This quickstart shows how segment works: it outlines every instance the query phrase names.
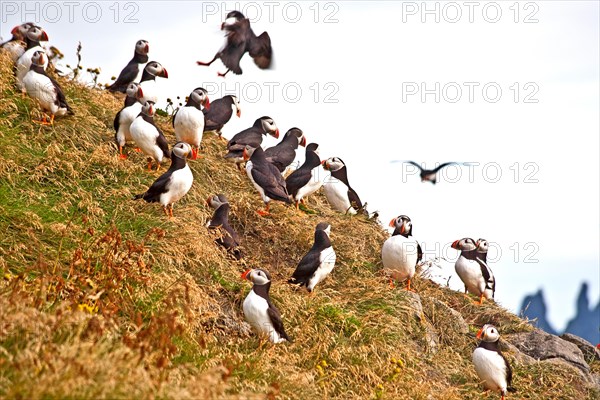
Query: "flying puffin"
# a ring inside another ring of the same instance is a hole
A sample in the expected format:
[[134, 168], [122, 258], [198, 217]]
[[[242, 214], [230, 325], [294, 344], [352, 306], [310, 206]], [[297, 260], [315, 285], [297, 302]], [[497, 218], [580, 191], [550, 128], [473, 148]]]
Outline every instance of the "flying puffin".
[[269, 293], [271, 282], [271, 276], [266, 270], [260, 269], [251, 269], [244, 272], [240, 278], [253, 282], [253, 287], [245, 299], [243, 305], [244, 316], [248, 322], [260, 336], [267, 336], [270, 341], [275, 344], [283, 342], [284, 340], [291, 341], [284, 328], [280, 312], [270, 300]]
[[254, 122], [253, 126], [238, 133], [231, 138], [227, 144], [228, 153], [223, 157], [233, 160], [241, 172], [241, 165], [244, 161], [243, 156], [243, 152], [247, 145], [253, 148], [260, 147], [264, 135], [268, 134], [276, 138], [279, 138], [279, 131], [273, 119], [267, 116], [263, 116]]
[[126, 93], [127, 95], [124, 102], [124, 106], [116, 115], [113, 124], [115, 131], [115, 141], [119, 149], [119, 156], [123, 159], [127, 158], [127, 155], [123, 154], [123, 148], [128, 141], [133, 141], [130, 131], [131, 124], [140, 113], [142, 109], [142, 105], [139, 100], [143, 97], [143, 92], [139, 84], [132, 82], [127, 86]]
[[329, 236], [331, 228], [330, 224], [326, 222], [321, 222], [316, 227], [314, 244], [307, 254], [302, 258], [288, 283], [297, 284], [301, 286], [306, 286], [307, 290], [312, 293], [313, 289], [318, 283], [329, 275], [335, 266], [336, 254], [331, 244]]
[[238, 248], [240, 241], [239, 236], [229, 223], [228, 216], [230, 209], [230, 205], [226, 197], [222, 194], [210, 196], [206, 201], [207, 205], [215, 209], [212, 219], [208, 222], [207, 227], [210, 229], [221, 229], [222, 236], [214, 241], [219, 245], [225, 248], [229, 252], [239, 261], [242, 257], [241, 251]]
[[106, 89], [112, 92], [118, 92], [125, 93], [129, 83], [134, 82], [138, 76], [138, 75], [144, 64], [148, 62], [149, 43], [145, 40], [138, 40], [136, 43], [133, 57], [123, 69], [114, 83], [107, 87]]
[[205, 108], [202, 110], [205, 116], [204, 132], [215, 131], [220, 138], [222, 138], [221, 131], [224, 125], [229, 121], [233, 114], [234, 108], [238, 119], [241, 115], [241, 109], [238, 98], [233, 95], [227, 95], [219, 99], [218, 99], [211, 103], [210, 110]]
[[12, 36], [11, 39], [1, 44], [0, 43], [0, 48], [8, 52], [10, 56], [12, 62], [15, 63], [18, 59], [25, 51], [26, 44], [25, 39], [28, 31], [34, 24], [30, 22], [27, 22], [20, 25], [14, 27], [11, 31]]
[[173, 148], [171, 152], [171, 167], [155, 181], [146, 192], [135, 196], [134, 200], [142, 198], [148, 203], [155, 202], [159, 202], [163, 207], [165, 214], [169, 217], [173, 217], [173, 204], [182, 198], [191, 188], [193, 181], [193, 176], [191, 170], [187, 164], [186, 157], [188, 157], [192, 150], [190, 145], [184, 142], [178, 142]]
[[272, 56], [271, 40], [267, 32], [263, 32], [259, 37], [255, 35], [250, 26], [250, 21], [243, 14], [238, 11], [232, 11], [227, 14], [226, 21], [222, 23], [221, 30], [226, 30], [226, 42], [223, 48], [216, 53], [213, 59], [209, 62], [196, 61], [198, 65], [205, 66], [211, 65], [218, 57], [228, 69], [225, 73], [218, 73], [218, 75], [223, 77], [230, 71], [237, 75], [242, 74], [242, 70], [239, 64], [241, 59], [246, 52], [248, 52], [258, 67], [262, 69], [270, 68]]
[[207, 91], [200, 87], [193, 90], [188, 97], [186, 105], [178, 110], [173, 116], [172, 123], [177, 141], [182, 141], [192, 145], [192, 160], [197, 159], [199, 149], [202, 139], [205, 122], [205, 116], [200, 107], [210, 108], [210, 103]]
[[355, 214], [359, 211], [366, 211], [358, 195], [350, 186], [347, 175], [347, 169], [345, 163], [338, 157], [331, 157], [323, 162], [323, 168], [331, 172], [331, 176], [325, 179], [323, 186], [326, 197], [329, 203], [335, 210], [348, 214]]
[[421, 182], [428, 181], [435, 185], [437, 181], [437, 173], [443, 168], [450, 165], [457, 165], [460, 163], [453, 162], [449, 162], [443, 163], [438, 166], [432, 170], [426, 169], [422, 167], [417, 163], [413, 161], [406, 161], [407, 163], [412, 165], [416, 167], [420, 170], [420, 174]]
[[486, 324], [477, 332], [477, 339], [481, 339], [481, 341], [473, 352], [472, 359], [476, 372], [485, 389], [495, 391], [501, 393], [501, 399], [504, 400], [507, 392], [516, 392], [516, 389], [512, 387], [512, 370], [507, 360], [501, 352], [499, 348], [499, 343], [500, 335], [496, 327], [490, 324]]
[[139, 83], [143, 90], [144, 96], [141, 100], [142, 104], [147, 101], [151, 101], [157, 104], [158, 100], [155, 78], [158, 77], [168, 78], [168, 74], [166, 69], [159, 63], [155, 61], [147, 63], [144, 68], [141, 79]]
[[[26, 50], [18, 59], [15, 64], [16, 80], [17, 88], [23, 91], [25, 90], [23, 83], [23, 79], [30, 69], [33, 55], [37, 51], [44, 52], [44, 50], [39, 43], [42, 41], [48, 41], [48, 35], [41, 27], [34, 25], [29, 28], [25, 37], [26, 46]], [[44, 57], [44, 62], [42, 65], [43, 70], [46, 70], [49, 61], [47, 57]]]
[[[67, 102], [64, 94], [58, 83], [52, 78], [47, 75], [43, 65], [47, 63], [47, 58], [44, 52], [38, 50], [33, 53], [30, 69], [23, 79], [23, 84], [26, 91], [29, 96], [37, 100], [44, 113], [43, 120], [39, 121], [41, 124], [52, 125], [54, 121], [55, 116], [63, 116], [67, 114], [74, 114]], [[50, 113], [50, 119], [48, 122], [46, 113]]]
[[[391, 220], [389, 226], [395, 228], [391, 237], [384, 242], [381, 253], [384, 270], [391, 274], [391, 278], [397, 281], [402, 281], [407, 280], [407, 290], [411, 291], [411, 280], [414, 276], [417, 263], [421, 261], [423, 254], [420, 245], [412, 236], [412, 223], [409, 216], [401, 215]], [[390, 286], [392, 286], [392, 280], [390, 281]]]
[[271, 200], [278, 200], [288, 204], [291, 203], [286, 187], [286, 182], [277, 168], [266, 160], [263, 149], [259, 146], [255, 148], [248, 146], [243, 150], [243, 157], [245, 161], [248, 161], [246, 165], [246, 173], [256, 189], [261, 196], [266, 206], [265, 210], [258, 210], [257, 213], [262, 216], [269, 215], [269, 206]]
[[155, 125], [154, 118], [155, 111], [153, 102], [147, 101], [142, 107], [140, 114], [134, 120], [130, 126], [130, 130], [131, 136], [136, 145], [149, 157], [148, 168], [150, 171], [153, 158], [157, 163], [156, 171], [159, 170], [163, 157], [169, 158], [170, 154], [167, 141], [161, 130]]
[[490, 299], [494, 298], [495, 286], [495, 279], [492, 271], [485, 260], [487, 256], [487, 242], [483, 239], [476, 243], [472, 238], [464, 238], [459, 240], [454, 241], [451, 247], [462, 252], [461, 253], [455, 264], [455, 268], [456, 272], [465, 285], [465, 293], [469, 292], [479, 297], [479, 304], [482, 305], [485, 298]]
[[299, 208], [299, 202], [305, 197], [317, 191], [323, 184], [325, 174], [322, 168], [320, 157], [315, 152], [308, 148], [307, 147], [305, 160], [303, 164], [286, 178], [286, 184], [288, 192], [295, 202], [297, 208]]
[[306, 145], [306, 137], [300, 128], [292, 128], [287, 131], [282, 140], [276, 145], [265, 150], [265, 155], [267, 160], [276, 166], [281, 173], [293, 162], [296, 156], [296, 150], [299, 145], [305, 147]]

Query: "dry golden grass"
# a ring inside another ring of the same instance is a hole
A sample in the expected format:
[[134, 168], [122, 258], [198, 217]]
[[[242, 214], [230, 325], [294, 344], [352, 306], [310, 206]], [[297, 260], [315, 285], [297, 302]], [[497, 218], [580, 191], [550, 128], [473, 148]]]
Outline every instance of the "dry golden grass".
[[[17, 398], [284, 398], [498, 399], [498, 395], [482, 392], [470, 360], [475, 343], [474, 333], [483, 323], [493, 323], [506, 333], [530, 330], [530, 325], [491, 302], [479, 308], [463, 295], [418, 278], [414, 285], [422, 300], [424, 313], [416, 315], [410, 304], [414, 296], [400, 289], [390, 290], [380, 271], [380, 248], [387, 235], [375, 221], [333, 213], [319, 193], [309, 199], [310, 214], [275, 203], [270, 217], [259, 218], [255, 211], [263, 204], [248, 180], [222, 158], [225, 143], [210, 134], [204, 135], [202, 159], [190, 162], [195, 179], [191, 192], [174, 207], [175, 218], [167, 220], [158, 205], [132, 201], [132, 195], [143, 192], [158, 175], [146, 172], [144, 157], [131, 151], [127, 161], [117, 159], [111, 122], [123, 101], [106, 92], [86, 89], [60, 79], [76, 115], [57, 120], [52, 128], [30, 122], [39, 116], [35, 102], [14, 92], [9, 61], [0, 55], [0, 335], [0, 398]], [[269, 269], [274, 279], [271, 296], [280, 309], [293, 343], [262, 346], [242, 318], [241, 305], [250, 285], [240, 279], [240, 273], [251, 266]], [[509, 354], [515, 369], [516, 398], [594, 398], [582, 378], [567, 368], [545, 363], [522, 364]], [[310, 248], [316, 223], [330, 221], [338, 262], [331, 276], [317, 287], [314, 296], [285, 283], [303, 254]], [[213, 193], [226, 193], [232, 206], [230, 221], [241, 236], [244, 261], [236, 262], [212, 242], [215, 236], [204, 227], [212, 212], [203, 201]], [[470, 333], [453, 329], [455, 317], [440, 302], [457, 311], [469, 325]], [[167, 118], [156, 118], [171, 142], [175, 140]], [[426, 338], [433, 335], [439, 339], [434, 350]]]

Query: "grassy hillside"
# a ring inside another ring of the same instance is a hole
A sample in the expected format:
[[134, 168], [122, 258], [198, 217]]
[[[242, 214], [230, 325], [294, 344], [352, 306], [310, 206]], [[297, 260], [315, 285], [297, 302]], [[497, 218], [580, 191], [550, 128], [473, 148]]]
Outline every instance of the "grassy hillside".
[[[145, 157], [130, 150], [129, 160], [119, 160], [113, 142], [112, 120], [123, 102], [107, 93], [60, 81], [76, 115], [58, 120], [52, 128], [30, 122], [39, 116], [35, 102], [14, 91], [10, 62], [0, 54], [0, 398], [20, 398], [319, 398], [496, 399], [499, 395], [482, 392], [470, 360], [476, 342], [474, 333], [484, 323], [495, 323], [502, 333], [529, 331], [531, 326], [491, 302], [479, 308], [463, 295], [418, 278], [414, 285], [422, 300], [423, 312], [414, 312], [414, 296], [401, 289], [390, 290], [380, 270], [380, 248], [387, 235], [375, 221], [332, 213], [321, 194], [309, 199], [310, 215], [276, 203], [271, 217], [261, 218], [254, 211], [263, 204], [245, 176], [223, 161], [224, 143], [211, 134], [205, 134], [203, 158], [189, 162], [196, 180], [189, 194], [175, 206], [173, 220], [166, 219], [159, 205], [132, 201], [133, 195], [144, 191], [158, 175], [145, 171]], [[274, 281], [270, 295], [281, 310], [286, 328], [294, 342], [279, 345], [261, 344], [245, 322], [240, 307], [251, 285], [240, 279], [240, 273], [251, 266], [269, 269]], [[580, 376], [559, 365], [540, 363], [526, 365], [508, 354], [514, 368], [518, 399], [593, 398]], [[285, 283], [303, 254], [310, 248], [316, 223], [325, 220], [332, 224], [332, 241], [339, 260], [333, 274], [310, 295]], [[244, 262], [235, 262], [216, 246], [204, 223], [212, 214], [203, 201], [213, 193], [226, 193], [232, 205], [230, 220], [243, 239]], [[453, 308], [470, 325], [468, 334], [453, 325]], [[157, 121], [172, 144], [175, 139], [168, 119], [159, 117]]]

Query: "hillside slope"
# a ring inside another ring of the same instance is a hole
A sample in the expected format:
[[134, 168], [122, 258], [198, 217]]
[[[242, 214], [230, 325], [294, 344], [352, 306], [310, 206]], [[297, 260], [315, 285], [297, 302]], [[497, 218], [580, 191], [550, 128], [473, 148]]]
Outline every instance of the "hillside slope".
[[[133, 195], [144, 191], [158, 175], [146, 171], [144, 157], [130, 150], [130, 158], [122, 161], [114, 154], [112, 121], [122, 102], [106, 92], [91, 90], [60, 80], [76, 115], [58, 120], [52, 128], [30, 122], [39, 115], [34, 101], [14, 92], [10, 62], [0, 54], [0, 338], [0, 398], [298, 398], [497, 399], [499, 395], [482, 391], [470, 360], [476, 342], [474, 333], [485, 323], [494, 323], [502, 334], [532, 331], [531, 325], [492, 303], [479, 307], [464, 296], [419, 277], [413, 283], [418, 295], [390, 288], [380, 271], [380, 248], [387, 235], [377, 222], [333, 213], [321, 195], [312, 196], [308, 206], [316, 212], [308, 214], [276, 203], [271, 217], [259, 218], [254, 211], [263, 204], [246, 177], [222, 160], [225, 143], [206, 133], [202, 160], [189, 161], [196, 180], [189, 194], [175, 206], [173, 220], [166, 219], [158, 205], [132, 200]], [[573, 399], [598, 398], [584, 377], [562, 363], [525, 362], [515, 349], [509, 351], [519, 398], [542, 399], [556, 398]], [[273, 274], [272, 299], [278, 306], [293, 342], [279, 345], [261, 344], [245, 322], [240, 307], [251, 285], [240, 279], [240, 273], [251, 266], [265, 268]], [[332, 242], [338, 257], [336, 269], [312, 296], [285, 283], [302, 255], [311, 247], [315, 224], [323, 220], [332, 224]], [[212, 213], [203, 201], [213, 193], [226, 193], [232, 205], [231, 223], [243, 237], [244, 262], [235, 262], [216, 246], [204, 225]], [[175, 141], [167, 118], [156, 118], [171, 143]]]

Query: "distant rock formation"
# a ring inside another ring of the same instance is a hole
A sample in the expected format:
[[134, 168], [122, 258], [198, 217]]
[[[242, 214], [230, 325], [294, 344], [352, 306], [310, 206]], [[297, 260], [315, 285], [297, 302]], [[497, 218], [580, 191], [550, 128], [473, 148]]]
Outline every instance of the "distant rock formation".
[[[577, 300], [577, 304], [576, 314], [569, 322], [563, 333], [570, 333], [585, 339], [595, 345], [600, 343], [600, 301], [594, 309], [590, 308], [588, 293], [588, 284], [583, 282]], [[546, 332], [555, 335], [557, 334], [556, 330], [550, 325], [547, 319], [547, 307], [545, 302], [543, 290], [539, 290], [536, 294], [526, 296], [523, 301], [521, 307], [521, 312], [522, 316], [532, 320], [532, 324]]]
[[551, 326], [547, 319], [547, 307], [545, 302], [543, 290], [541, 289], [535, 294], [526, 296], [523, 301], [521, 307], [521, 316], [530, 320], [533, 325], [546, 332], [555, 335], [557, 334], [556, 330]]
[[581, 337], [594, 344], [600, 343], [600, 301], [595, 309], [591, 309], [589, 302], [588, 291], [588, 287], [587, 283], [583, 283], [580, 290], [577, 300], [577, 312], [574, 318], [569, 321], [565, 330], [566, 333], [570, 333]]

